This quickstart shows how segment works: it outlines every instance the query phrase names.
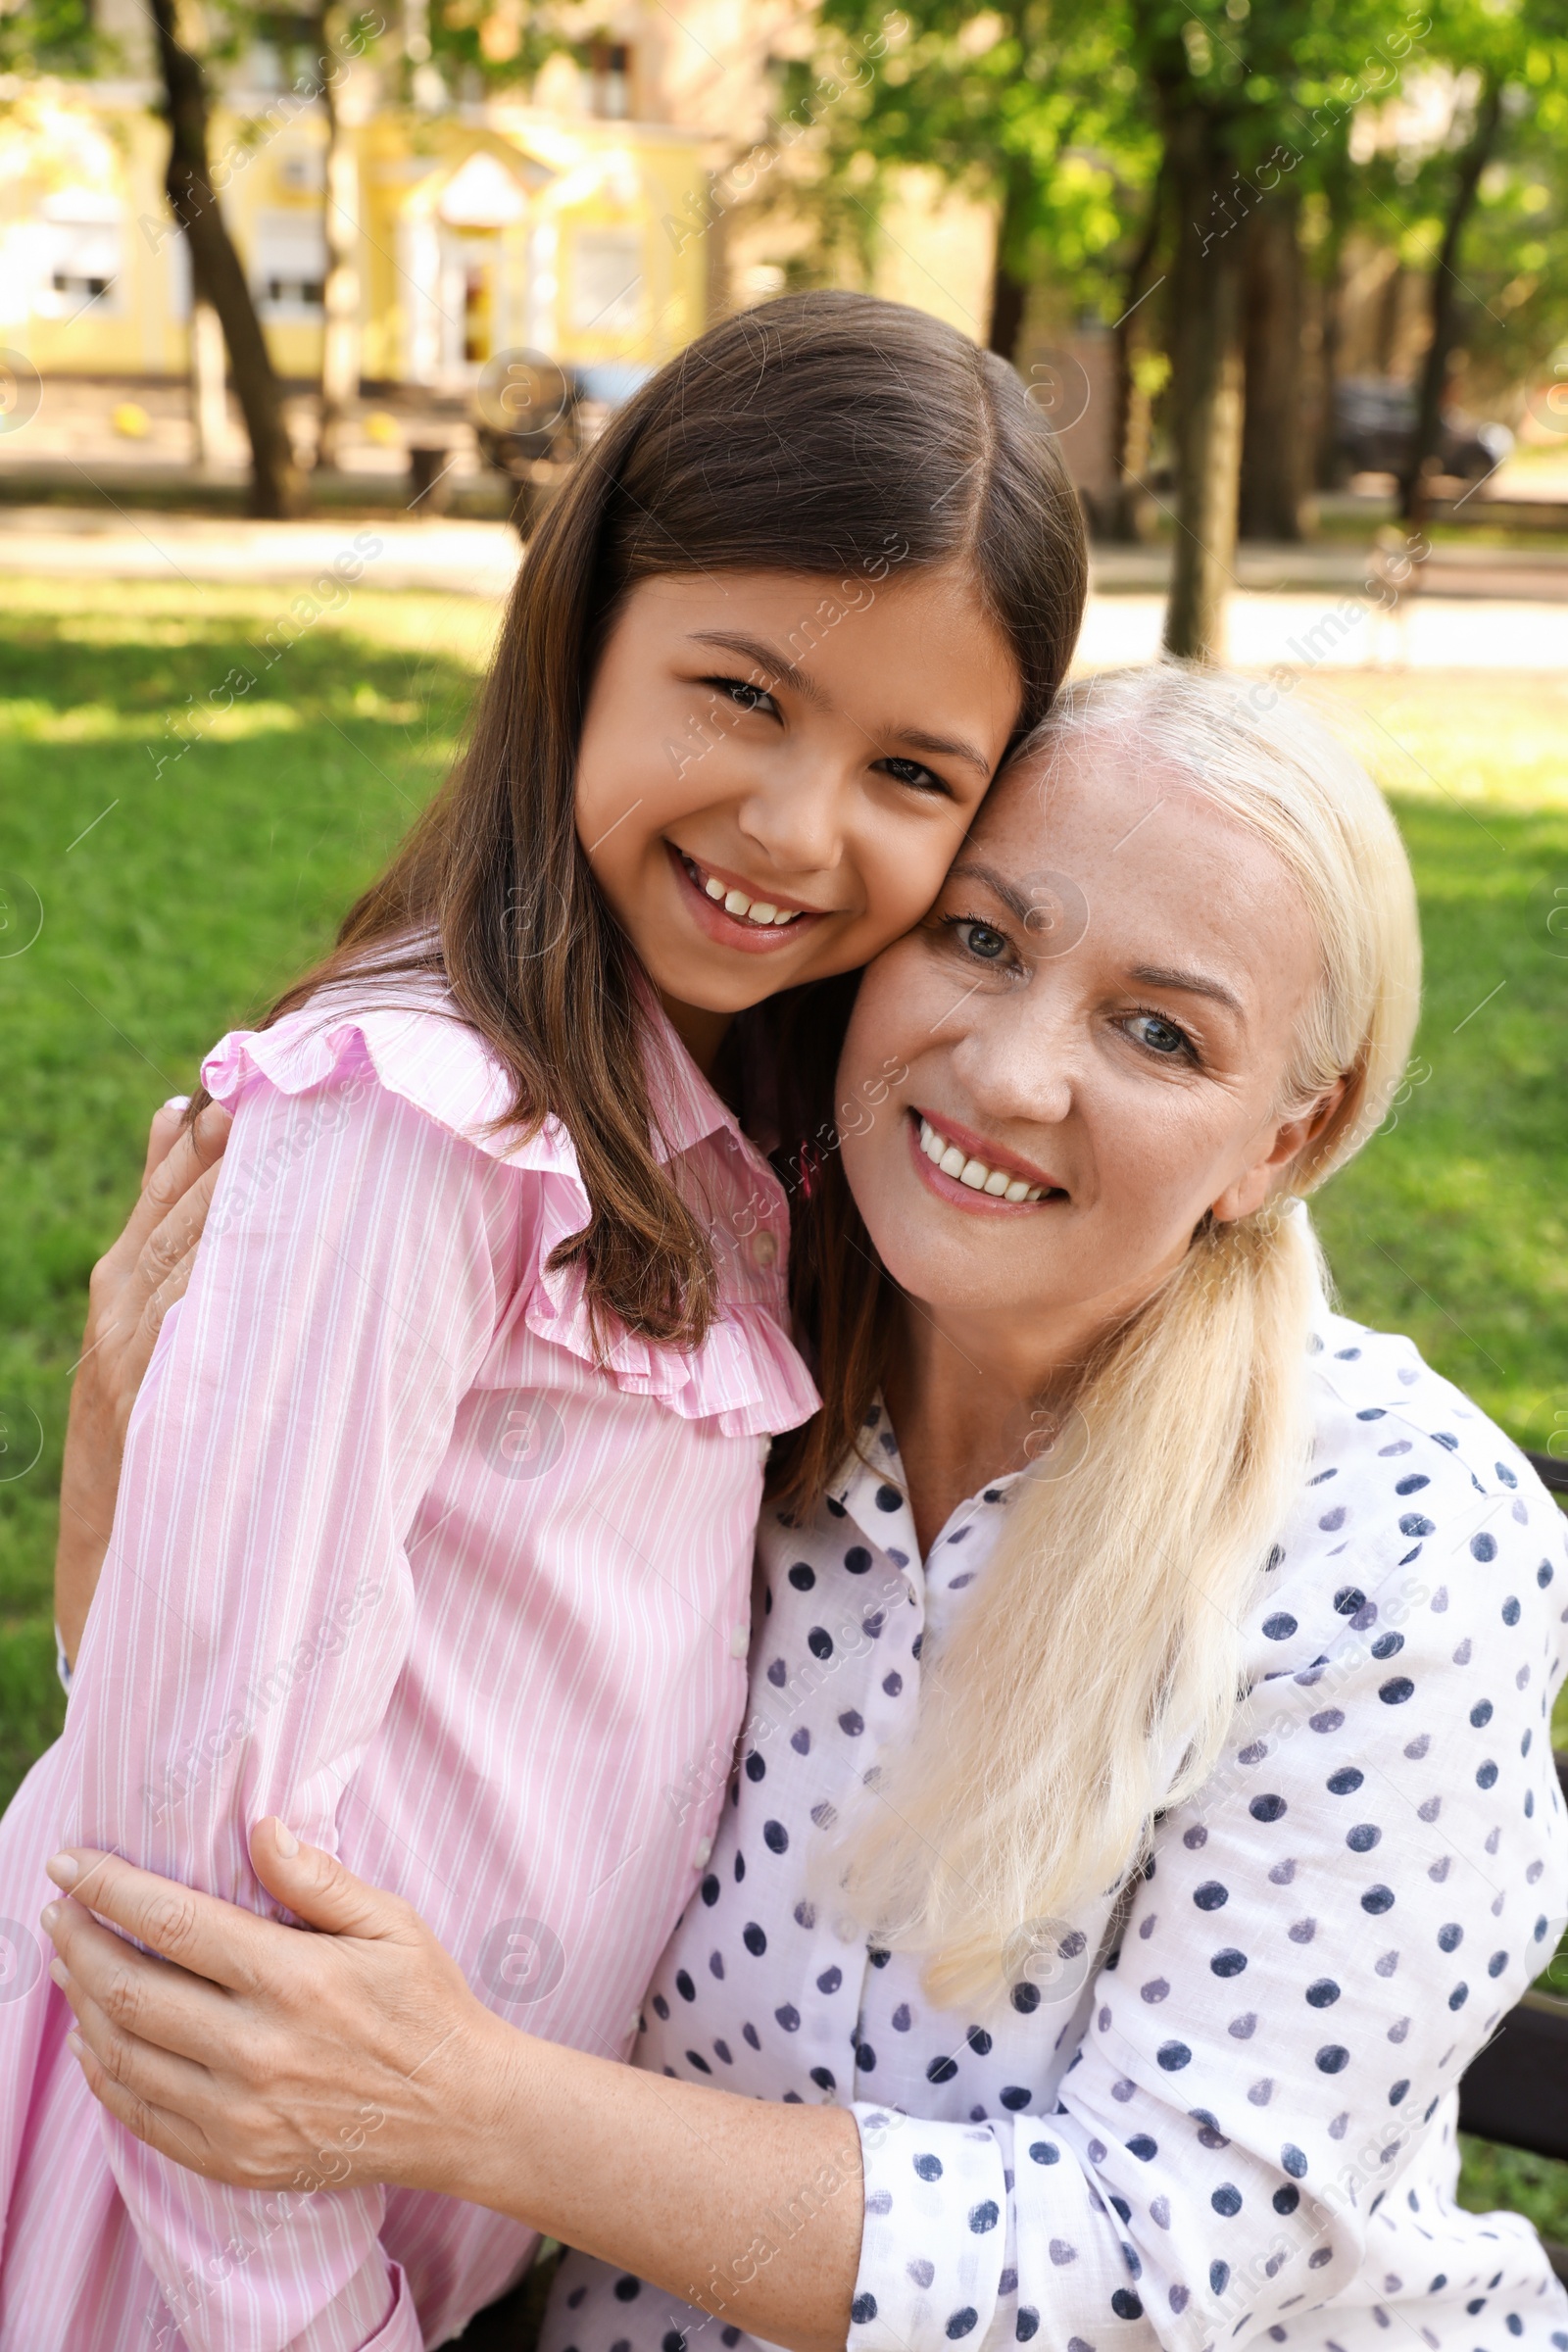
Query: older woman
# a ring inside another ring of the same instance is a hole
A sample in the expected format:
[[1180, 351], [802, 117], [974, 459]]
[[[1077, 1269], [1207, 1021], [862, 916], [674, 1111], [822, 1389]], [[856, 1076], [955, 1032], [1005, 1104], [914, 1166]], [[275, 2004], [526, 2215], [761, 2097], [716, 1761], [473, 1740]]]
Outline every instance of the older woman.
[[[264, 1884], [320, 1935], [305, 1937], [91, 1852], [61, 1856], [49, 1922], [88, 2081], [106, 2106], [170, 2157], [252, 2188], [379, 2180], [473, 2199], [570, 2243], [545, 2331], [552, 2352], [677, 2352], [707, 2321], [804, 2352], [1045, 2341], [1070, 2352], [1270, 2342], [1353, 2352], [1408, 2327], [1435, 2352], [1568, 2351], [1568, 2302], [1527, 2224], [1455, 2206], [1454, 2088], [1464, 2066], [1546, 1958], [1568, 1868], [1548, 1730], [1568, 1594], [1562, 1523], [1520, 1453], [1403, 1341], [1361, 1329], [1327, 1304], [1301, 1197], [1345, 1162], [1379, 1122], [1414, 1027], [1418, 957], [1409, 874], [1392, 821], [1365, 775], [1316, 727], [1227, 679], [1161, 670], [1078, 688], [995, 788], [930, 916], [865, 973], [846, 1039], [837, 1099], [877, 1103], [812, 1171], [797, 1244], [796, 1299], [817, 1352], [824, 1411], [775, 1461], [775, 1494], [760, 1534], [750, 1720], [709, 1866], [650, 1988], [631, 2070], [525, 2034], [541, 1975], [573, 1964], [543, 1922], [515, 1922], [513, 1959], [473, 1991], [411, 1911], [269, 1823], [252, 1844]], [[93, 1912], [167, 1956], [133, 1952]]]

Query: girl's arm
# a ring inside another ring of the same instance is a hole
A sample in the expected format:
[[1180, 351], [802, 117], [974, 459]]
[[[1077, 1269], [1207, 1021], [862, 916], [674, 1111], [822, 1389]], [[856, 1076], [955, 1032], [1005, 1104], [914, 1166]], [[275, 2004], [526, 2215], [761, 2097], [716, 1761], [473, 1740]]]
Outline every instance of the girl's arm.
[[[128, 1429], [115, 1530], [77, 1660], [61, 1749], [53, 1837], [117, 1849], [138, 1863], [254, 1908], [269, 1901], [250, 1869], [245, 1828], [259, 1811], [286, 1812], [321, 1845], [334, 1844], [337, 1810], [386, 1711], [416, 1622], [410, 1533], [449, 1444], [457, 1407], [492, 1338], [517, 1222], [515, 1185], [499, 1166], [341, 1057], [333, 1076], [291, 1094], [258, 1076], [244, 1089], [191, 1286], [154, 1360]], [[106, 2150], [146, 2257], [193, 2352], [261, 2337], [338, 2352], [377, 2339], [402, 2348], [417, 2335], [413, 2308], [378, 2241], [384, 2201], [374, 2186], [302, 2209], [296, 2200], [254, 2201], [172, 2169], [110, 2125]], [[33, 1828], [12, 1810], [0, 1856], [14, 1913], [33, 1880]], [[9, 2070], [26, 2061], [0, 2048], [0, 2094], [28, 2095]]]
[[[770, 2104], [661, 2078], [523, 2034], [484, 2008], [418, 1915], [270, 1820], [251, 1838], [256, 1873], [277, 1900], [325, 1936], [305, 1936], [97, 1853], [59, 1856], [50, 1873], [76, 1897], [45, 1915], [60, 1955], [53, 1967], [78, 2020], [77, 2053], [92, 2090], [140, 2138], [181, 2164], [249, 2188], [351, 2186], [373, 2180], [436, 2191], [485, 2205], [638, 2276], [790, 2352], [840, 2352], [848, 2336], [861, 2231], [862, 2168], [857, 2121], [844, 2108]], [[93, 1911], [167, 1957], [152, 1960], [95, 1923]]]
[[126, 1426], [165, 1316], [186, 1289], [230, 1125], [229, 1113], [214, 1102], [206, 1106], [191, 1131], [182, 1129], [183, 1102], [175, 1100], [153, 1118], [139, 1198], [121, 1236], [94, 1268], [89, 1289], [89, 1310], [72, 1392], [65, 1447], [55, 1577], [55, 1620], [67, 1665], [73, 1666], [111, 1535]]

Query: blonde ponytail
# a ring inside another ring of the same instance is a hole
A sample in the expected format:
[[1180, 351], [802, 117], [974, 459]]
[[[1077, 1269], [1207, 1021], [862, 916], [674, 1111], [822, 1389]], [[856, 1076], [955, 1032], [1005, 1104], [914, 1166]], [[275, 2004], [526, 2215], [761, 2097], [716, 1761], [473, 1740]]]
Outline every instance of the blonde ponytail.
[[926, 1988], [938, 2003], [980, 2005], [1002, 1993], [1017, 1956], [1049, 1923], [1070, 1924], [1143, 1859], [1155, 1811], [1200, 1785], [1215, 1763], [1238, 1702], [1240, 1627], [1309, 1453], [1304, 1358], [1321, 1261], [1300, 1195], [1348, 1157], [1378, 1123], [1407, 1056], [1419, 991], [1419, 950], [1410, 874], [1393, 819], [1364, 770], [1312, 720], [1258, 710], [1250, 682], [1171, 667], [1107, 677], [1074, 690], [1024, 758], [1059, 759], [1091, 737], [1134, 738], [1152, 766], [1172, 769], [1272, 844], [1301, 889], [1321, 939], [1323, 976], [1282, 1089], [1286, 1106], [1306, 1107], [1346, 1081], [1336, 1111], [1290, 1173], [1290, 1189], [1246, 1220], [1201, 1226], [1180, 1267], [1086, 1365], [1058, 1441], [1016, 1487], [999, 1548], [967, 1610], [926, 1662], [918, 1734], [851, 1818], [832, 1865], [835, 1903], [892, 1946], [924, 1956]]

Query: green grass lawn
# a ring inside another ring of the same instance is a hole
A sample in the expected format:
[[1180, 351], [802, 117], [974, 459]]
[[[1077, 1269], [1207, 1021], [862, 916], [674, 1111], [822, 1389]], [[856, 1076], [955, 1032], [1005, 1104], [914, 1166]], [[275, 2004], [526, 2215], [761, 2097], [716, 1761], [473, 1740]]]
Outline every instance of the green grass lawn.
[[[0, 1803], [60, 1723], [49, 1602], [61, 1442], [89, 1269], [129, 1206], [152, 1108], [192, 1084], [200, 1055], [225, 1028], [250, 1016], [315, 954], [448, 764], [495, 617], [474, 600], [359, 590], [268, 666], [262, 640], [291, 611], [288, 591], [8, 581], [0, 623]], [[1526, 1445], [1568, 1453], [1568, 686], [1544, 679], [1354, 672], [1313, 683], [1312, 698], [1350, 724], [1396, 805], [1421, 886], [1428, 995], [1408, 1094], [1389, 1125], [1320, 1201], [1319, 1221], [1348, 1312], [1413, 1335], [1425, 1354]], [[1469, 2201], [1514, 2203], [1568, 2240], [1568, 2171], [1473, 2145], [1466, 2157]]]

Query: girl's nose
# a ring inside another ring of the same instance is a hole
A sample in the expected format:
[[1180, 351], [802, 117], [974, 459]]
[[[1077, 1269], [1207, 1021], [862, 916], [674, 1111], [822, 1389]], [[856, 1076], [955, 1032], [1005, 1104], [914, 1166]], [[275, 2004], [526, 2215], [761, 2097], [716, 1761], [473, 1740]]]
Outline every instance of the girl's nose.
[[841, 862], [846, 800], [845, 781], [820, 759], [785, 762], [784, 771], [758, 781], [743, 799], [738, 819], [741, 832], [757, 845], [777, 874], [803, 876], [829, 870]]

